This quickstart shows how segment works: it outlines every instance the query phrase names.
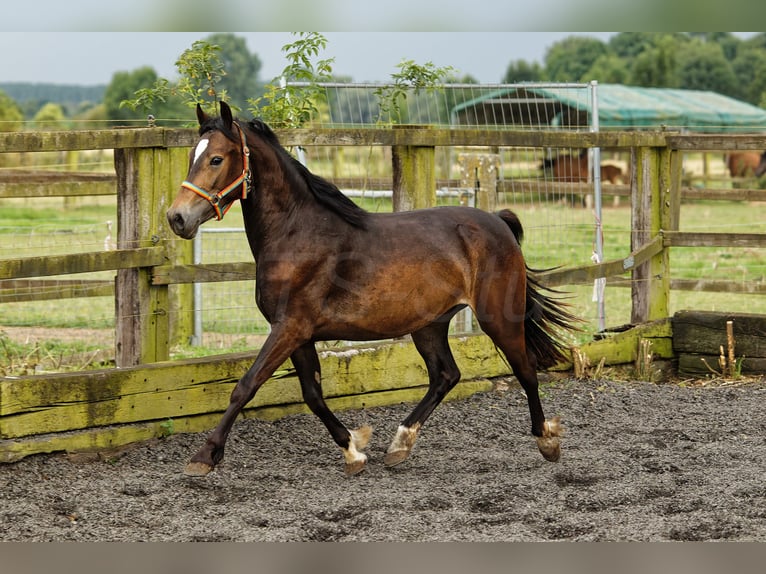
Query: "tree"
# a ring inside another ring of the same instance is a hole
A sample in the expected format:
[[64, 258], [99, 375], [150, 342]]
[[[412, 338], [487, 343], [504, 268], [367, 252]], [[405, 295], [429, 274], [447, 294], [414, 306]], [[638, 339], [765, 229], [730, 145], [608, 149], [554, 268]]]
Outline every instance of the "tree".
[[730, 63], [726, 60], [723, 50], [720, 45], [695, 40], [685, 46], [679, 51], [677, 73], [679, 80], [679, 87], [686, 89], [703, 90], [713, 91], [718, 93], [735, 97], [738, 89], [734, 72]]
[[[326, 48], [327, 40], [323, 35], [315, 32], [292, 33], [297, 37], [295, 41], [281, 48], [288, 62], [280, 75], [267, 84], [265, 93], [261, 97], [248, 99], [249, 109], [253, 116], [260, 117], [273, 126], [278, 127], [298, 127], [318, 117], [320, 106], [326, 105], [326, 92], [318, 84], [332, 80], [332, 65], [335, 58], [317, 59], [322, 51]], [[305, 82], [307, 86], [299, 88], [289, 84], [281, 87], [281, 79], [290, 82]]]
[[630, 60], [654, 45], [655, 33], [651, 32], [620, 32], [609, 39], [608, 46], [610, 51], [616, 56]]
[[625, 59], [613, 54], [606, 54], [597, 59], [585, 75], [586, 78], [590, 78], [602, 83], [625, 84], [629, 76], [629, 67]]
[[678, 44], [676, 39], [671, 36], [659, 36], [654, 38], [654, 43], [648, 46], [635, 57], [628, 80], [628, 84], [649, 87], [676, 88], [679, 84], [676, 74], [676, 53]]
[[10, 97], [4, 91], [0, 90], [0, 131], [18, 131], [22, 128], [24, 117], [19, 105]]
[[110, 83], [106, 89], [103, 101], [108, 121], [127, 123], [146, 122], [149, 113], [159, 120], [187, 118], [188, 113], [178, 100], [166, 97], [166, 93], [153, 98], [144, 105], [126, 106], [123, 102], [132, 97], [138, 92], [152, 90], [159, 84], [163, 82], [153, 68], [146, 66], [130, 72], [118, 72], [114, 74]]
[[543, 70], [541, 65], [536, 62], [530, 62], [520, 59], [509, 63], [502, 81], [506, 83], [533, 82], [541, 81], [543, 78]]
[[547, 79], [554, 82], [584, 82], [596, 79], [587, 77], [588, 72], [599, 57], [607, 54], [607, 45], [597, 38], [578, 36], [569, 36], [560, 41], [553, 44], [547, 51], [544, 62]]
[[103, 101], [105, 106], [108, 120], [116, 122], [122, 122], [142, 120], [146, 120], [146, 113], [138, 110], [133, 110], [121, 105], [122, 101], [133, 96], [136, 91], [154, 85], [158, 78], [154, 69], [147, 66], [128, 72], [123, 71], [113, 74], [112, 79], [105, 92]]
[[64, 110], [60, 104], [49, 102], [41, 107], [36, 114], [33, 120], [37, 129], [44, 130], [56, 130], [65, 128], [64, 122], [65, 118]]
[[260, 58], [255, 54], [250, 53], [247, 47], [245, 39], [230, 33], [215, 33], [207, 37], [206, 41], [212, 45], [216, 45], [220, 47], [219, 55], [226, 73], [220, 80], [220, 86], [226, 90], [232, 104], [237, 108], [244, 109], [248, 99], [255, 98], [258, 94], [259, 85], [258, 78], [262, 65]]
[[732, 69], [735, 75], [738, 88], [737, 97], [754, 105], [758, 105], [766, 95], [766, 50], [755, 47], [744, 43], [738, 51], [737, 55], [731, 62]]

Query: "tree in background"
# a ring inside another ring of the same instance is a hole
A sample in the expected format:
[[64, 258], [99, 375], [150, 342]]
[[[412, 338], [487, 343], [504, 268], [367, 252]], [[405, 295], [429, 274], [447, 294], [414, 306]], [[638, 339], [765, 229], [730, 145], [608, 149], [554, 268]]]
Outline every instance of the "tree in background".
[[3, 91], [0, 89], [0, 131], [17, 131], [22, 128], [24, 116], [18, 104]]
[[737, 50], [737, 54], [731, 63], [738, 89], [736, 97], [762, 107], [766, 107], [762, 98], [766, 98], [766, 49], [760, 48], [750, 43], [745, 43]]
[[149, 112], [157, 118], [179, 118], [185, 116], [185, 110], [177, 104], [163, 97], [159, 97], [147, 106], [137, 106], [132, 108], [122, 104], [123, 101], [132, 97], [141, 90], [157, 84], [160, 80], [155, 70], [149, 66], [145, 66], [130, 72], [118, 72], [114, 74], [110, 83], [106, 89], [103, 102], [108, 120], [116, 124], [145, 125], [147, 121], [147, 116]]
[[[275, 127], [298, 127], [318, 117], [320, 107], [326, 107], [326, 93], [319, 84], [332, 80], [332, 70], [333, 58], [318, 59], [328, 41], [323, 35], [313, 32], [294, 33], [296, 37], [295, 41], [281, 48], [288, 62], [280, 75], [267, 84], [263, 96], [248, 99], [248, 109], [254, 116], [259, 117]], [[300, 82], [307, 85], [298, 87], [288, 84], [282, 87], [282, 82]]]
[[613, 54], [605, 54], [598, 57], [583, 78], [597, 79], [600, 83], [627, 84], [628, 82], [630, 71], [623, 59]]
[[220, 49], [219, 56], [223, 66], [227, 73], [220, 80], [220, 85], [228, 94], [229, 102], [239, 109], [245, 109], [248, 100], [257, 97], [262, 90], [259, 80], [259, 76], [262, 65], [260, 58], [248, 50], [245, 39], [230, 33], [216, 33], [206, 37], [206, 42], [212, 45], [217, 45]]
[[742, 39], [729, 32], [684, 33], [621, 32], [611, 37], [606, 44], [597, 38], [570, 36], [550, 46], [544, 59], [543, 74], [547, 80], [562, 82], [583, 82], [594, 80], [604, 83], [619, 83], [648, 87], [680, 88], [712, 91], [762, 106], [766, 98], [766, 33], [760, 33], [748, 39]]
[[588, 78], [587, 74], [598, 58], [607, 54], [608, 50], [606, 44], [597, 38], [578, 36], [570, 36], [553, 44], [546, 53], [545, 60], [545, 71], [546, 79], [553, 82], [585, 82], [598, 78]]
[[542, 66], [536, 62], [529, 62], [522, 59], [518, 59], [510, 62], [503, 77], [502, 82], [506, 83], [537, 82], [543, 80], [544, 74]]
[[33, 121], [36, 129], [43, 130], [59, 130], [69, 128], [63, 108], [60, 104], [49, 102], [42, 106], [35, 115]]
[[623, 59], [630, 72], [626, 81], [627, 84], [646, 87], [675, 88], [679, 87], [680, 83], [676, 72], [677, 64], [675, 55], [678, 49], [679, 43], [675, 38], [665, 35], [656, 36], [652, 38], [648, 38], [643, 50], [639, 51], [632, 60], [632, 65], [629, 59]]
[[678, 52], [677, 74], [680, 88], [699, 90], [709, 90], [722, 94], [732, 96], [738, 93], [735, 75], [729, 62], [724, 55], [723, 50], [719, 44], [694, 39], [693, 41], [684, 45]]

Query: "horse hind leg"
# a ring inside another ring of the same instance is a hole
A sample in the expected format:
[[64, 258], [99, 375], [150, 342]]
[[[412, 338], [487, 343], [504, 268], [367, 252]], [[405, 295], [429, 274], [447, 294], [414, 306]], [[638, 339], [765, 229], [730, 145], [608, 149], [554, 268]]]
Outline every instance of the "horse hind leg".
[[399, 464], [409, 457], [421, 428], [433, 411], [460, 379], [460, 373], [449, 347], [447, 338], [449, 321], [452, 315], [448, 315], [420, 331], [412, 333], [413, 342], [425, 362], [429, 377], [429, 389], [412, 412], [400, 425], [395, 436], [384, 457], [384, 464], [389, 467]]
[[367, 456], [362, 450], [366, 447], [372, 432], [371, 426], [365, 426], [352, 430], [347, 429], [337, 418], [326, 404], [322, 394], [321, 385], [321, 374], [319, 360], [313, 343], [307, 343], [294, 352], [291, 357], [300, 382], [304, 400], [309, 408], [325, 425], [337, 445], [341, 447], [345, 462], [344, 471], [348, 477], [362, 472], [366, 466]]
[[[559, 416], [546, 420], [543, 411], [538, 389], [539, 384], [536, 370], [537, 361], [533, 354], [527, 351], [524, 335], [523, 321], [503, 321], [499, 326], [496, 322], [479, 319], [482, 328], [504, 354], [513, 372], [526, 394], [531, 420], [531, 431], [536, 441], [539, 452], [547, 461], [554, 462], [558, 461], [560, 457], [560, 438], [564, 432]], [[501, 317], [501, 314], [493, 316]]]

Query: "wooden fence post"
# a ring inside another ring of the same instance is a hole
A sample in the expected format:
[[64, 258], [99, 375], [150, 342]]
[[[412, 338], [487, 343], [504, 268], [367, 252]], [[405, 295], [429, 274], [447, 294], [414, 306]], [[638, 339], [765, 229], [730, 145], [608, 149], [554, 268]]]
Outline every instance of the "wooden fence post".
[[[419, 146], [397, 145], [392, 147], [393, 185], [393, 195], [392, 199], [394, 211], [405, 211], [422, 208], [433, 207], [436, 203], [435, 147], [429, 146]], [[423, 126], [393, 126], [397, 129], [428, 129]]]
[[474, 207], [490, 212], [495, 211], [497, 202], [497, 186], [500, 163], [499, 155], [495, 153], [462, 153], [457, 156], [461, 170], [460, 187], [473, 189], [475, 193]]
[[[671, 227], [677, 227], [677, 204], [679, 196], [675, 178], [679, 176], [678, 169], [679, 161], [668, 149], [642, 147], [632, 150], [635, 168], [632, 172], [631, 191], [632, 208], [631, 223], [631, 251], [635, 251], [653, 239], [663, 231]], [[669, 249], [665, 249], [634, 269], [632, 273], [632, 302], [631, 323], [636, 324], [655, 320], [667, 317], [669, 312], [670, 281], [669, 256]]]
[[[167, 247], [169, 256], [183, 251], [182, 247], [176, 248], [177, 242], [167, 242], [171, 233], [164, 216], [185, 174], [180, 157], [186, 150], [172, 150], [161, 148], [128, 148], [115, 150], [115, 166], [117, 175], [118, 215], [118, 248], [156, 247], [160, 249]], [[180, 337], [182, 321], [177, 322], [175, 338], [171, 336], [170, 316], [171, 304], [168, 285], [154, 286], [151, 282], [151, 268], [118, 270], [115, 290], [116, 336], [115, 360], [118, 368], [167, 360], [172, 340]]]

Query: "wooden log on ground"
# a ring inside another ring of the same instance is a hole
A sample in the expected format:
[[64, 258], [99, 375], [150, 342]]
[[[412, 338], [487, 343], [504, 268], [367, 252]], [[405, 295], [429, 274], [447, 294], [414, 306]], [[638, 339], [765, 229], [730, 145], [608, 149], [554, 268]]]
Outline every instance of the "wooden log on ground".
[[720, 371], [718, 361], [723, 347], [724, 355], [728, 355], [728, 347], [726, 325], [728, 320], [733, 322], [734, 358], [741, 362], [739, 371], [743, 374], [766, 373], [766, 315], [735, 313], [722, 313], [702, 311], [680, 311], [672, 317], [673, 331], [673, 348], [679, 359], [679, 375], [711, 375]]

